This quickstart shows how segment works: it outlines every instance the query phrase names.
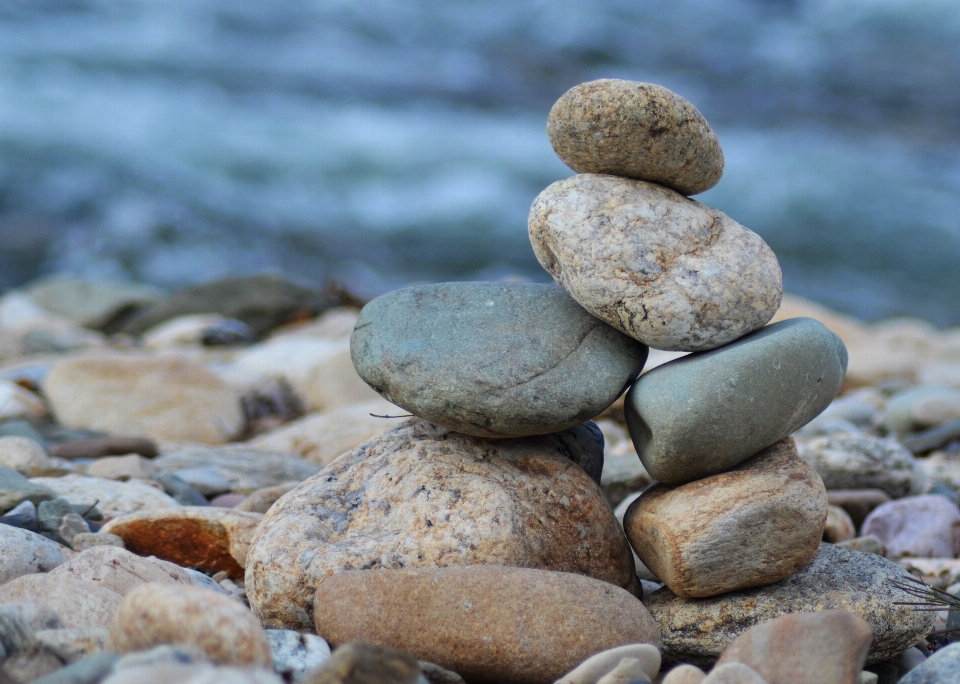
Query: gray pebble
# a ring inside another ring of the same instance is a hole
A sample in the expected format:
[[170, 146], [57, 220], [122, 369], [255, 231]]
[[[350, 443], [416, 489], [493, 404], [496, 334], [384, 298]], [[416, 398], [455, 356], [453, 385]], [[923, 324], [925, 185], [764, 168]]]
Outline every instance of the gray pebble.
[[182, 505], [195, 506], [208, 506], [209, 502], [198, 489], [188, 483], [180, 477], [173, 473], [162, 473], [155, 477], [155, 481], [159, 483], [167, 494]]
[[960, 673], [960, 644], [952, 644], [939, 650], [913, 669], [900, 679], [899, 684], [955, 684], [958, 680], [958, 673]]
[[222, 475], [213, 469], [201, 468], [190, 468], [175, 471], [173, 474], [192, 487], [205, 497], [211, 497], [231, 491], [231, 483]]
[[25, 501], [30, 501], [35, 504], [56, 498], [55, 494], [49, 489], [43, 486], [32, 483], [25, 477], [15, 470], [4, 466], [0, 466], [0, 513], [5, 513]]

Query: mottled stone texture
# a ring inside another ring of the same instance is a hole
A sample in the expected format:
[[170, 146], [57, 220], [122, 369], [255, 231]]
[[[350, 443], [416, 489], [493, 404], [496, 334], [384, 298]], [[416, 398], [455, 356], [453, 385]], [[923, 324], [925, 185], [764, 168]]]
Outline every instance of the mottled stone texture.
[[469, 283], [463, 282], [411, 287], [381, 296], [363, 307], [351, 340], [351, 354], [358, 374], [387, 400], [427, 420], [467, 434], [488, 437], [516, 437], [553, 433], [589, 420], [607, 408], [639, 372], [646, 358], [647, 348], [587, 313], [561, 289], [550, 285], [511, 283]]
[[744, 588], [769, 584], [788, 577], [807, 565], [817, 553], [823, 533], [827, 512], [826, 491], [817, 473], [798, 456], [792, 439], [788, 437], [727, 472], [675, 487], [656, 483], [631, 504], [624, 517], [624, 526], [628, 539], [643, 563], [676, 594], [686, 597], [706, 597]]
[[909, 576], [905, 570], [877, 555], [852, 551], [824, 542], [811, 564], [793, 576], [772, 585], [742, 590], [706, 599], [684, 599], [663, 588], [647, 597], [645, 602], [661, 629], [664, 661], [669, 662], [690, 662], [702, 665], [711, 665], [734, 639], [756, 625], [787, 614], [833, 609], [853, 612], [870, 624], [874, 637], [866, 659], [868, 664], [880, 662], [898, 655], [933, 629], [933, 614], [895, 603], [915, 600], [892, 584], [906, 581]]
[[625, 591], [610, 584], [579, 575], [524, 568], [481, 565], [468, 567], [342, 572], [319, 581], [314, 606], [317, 633], [335, 645], [358, 638], [395, 647], [456, 672], [471, 682], [515, 682], [519, 684], [550, 684], [590, 656], [610, 648], [639, 643], [659, 644], [659, 631], [643, 604]]
[[796, 318], [769, 325], [721, 348], [706, 353], [689, 355], [659, 366], [638, 379], [626, 397], [624, 408], [627, 423], [641, 462], [654, 479], [673, 485], [725, 471], [797, 430], [826, 408], [840, 389], [847, 361], [846, 349], [840, 339], [819, 322], [808, 318]]
[[798, 441], [798, 449], [801, 456], [817, 470], [829, 490], [857, 490], [880, 489], [892, 498], [899, 498], [918, 491], [922, 473], [913, 455], [894, 438], [880, 438], [862, 434], [841, 434]]
[[718, 662], [718, 666], [728, 663], [741, 663], [749, 666], [771, 684], [856, 684], [866, 658], [873, 636], [871, 626], [855, 613], [837, 610], [823, 610], [815, 612], [789, 614], [758, 625], [738, 637], [726, 648]]
[[528, 220], [530, 237], [537, 260], [572, 297], [593, 315], [649, 346], [664, 350], [701, 351], [718, 347], [766, 324], [778, 309], [782, 295], [781, 272], [776, 256], [760, 237], [722, 213], [656, 184], [604, 175], [583, 174], [553, 183], [534, 200]]
[[322, 577], [346, 570], [376, 568], [390, 569], [485, 564], [539, 568], [581, 573], [636, 591], [637, 583], [629, 546], [598, 485], [572, 458], [576, 458], [599, 476], [596, 465], [602, 462], [602, 451], [584, 449], [572, 431], [558, 435], [507, 440], [490, 440], [450, 432], [419, 420], [410, 420], [342, 455], [329, 466], [280, 499], [266, 515], [255, 536], [247, 557], [246, 587], [250, 603], [266, 626], [309, 630], [313, 622], [310, 610], [312, 594]]
[[648, 181], [666, 186], [685, 195], [701, 193], [716, 185], [723, 173], [724, 159], [718, 139], [702, 115], [690, 102], [660, 85], [615, 79], [600, 79], [575, 86], [566, 92], [554, 105], [548, 117], [547, 130], [553, 148], [562, 161], [579, 173], [607, 174]]
[[239, 602], [210, 590], [193, 587], [148, 583], [128, 593], [119, 606], [111, 624], [108, 645], [111, 650], [121, 653], [148, 650], [153, 647], [168, 644], [192, 644], [200, 647], [214, 663], [223, 664], [270, 667], [272, 662], [269, 644], [266, 635], [254, 616]]

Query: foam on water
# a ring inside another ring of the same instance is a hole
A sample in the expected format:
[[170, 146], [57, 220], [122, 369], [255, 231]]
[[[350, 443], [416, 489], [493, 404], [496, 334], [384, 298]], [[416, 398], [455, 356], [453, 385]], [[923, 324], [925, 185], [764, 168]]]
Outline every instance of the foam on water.
[[916, 313], [942, 324], [960, 323], [960, 269], [960, 5], [944, 0], [681, 0], [674, 2], [515, 0], [382, 0], [370, 3], [286, 0], [268, 3], [231, 3], [224, 0], [10, 0], [0, 5], [0, 285], [13, 286], [46, 271], [62, 270], [95, 277], [135, 278], [170, 287], [233, 273], [279, 270], [311, 283], [337, 278], [368, 295], [419, 280], [515, 277], [545, 280], [526, 241], [527, 208], [541, 188], [571, 172], [554, 157], [544, 132], [546, 112], [559, 93], [582, 80], [609, 75], [658, 82], [691, 99], [718, 130], [728, 163], [721, 185], [700, 197], [765, 236], [782, 261], [787, 288], [868, 318]]

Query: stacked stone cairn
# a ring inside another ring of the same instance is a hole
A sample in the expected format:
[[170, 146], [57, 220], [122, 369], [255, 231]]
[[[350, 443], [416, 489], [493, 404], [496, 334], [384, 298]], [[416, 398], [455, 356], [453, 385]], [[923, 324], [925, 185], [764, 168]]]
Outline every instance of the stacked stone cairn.
[[[821, 548], [828, 506], [822, 478], [798, 456], [791, 434], [817, 416], [838, 395], [846, 368], [847, 352], [839, 338], [814, 319], [798, 318], [767, 325], [781, 304], [781, 273], [776, 257], [762, 239], [721, 212], [688, 198], [718, 183], [724, 159], [715, 133], [692, 104], [659, 85], [601, 79], [575, 87], [562, 96], [549, 114], [548, 133], [557, 155], [578, 174], [550, 185], [536, 198], [529, 215], [529, 235], [537, 258], [558, 284], [449, 283], [409, 287], [377, 298], [364, 308], [353, 332], [350, 352], [359, 375], [386, 399], [413, 416], [348, 453], [280, 500], [266, 515], [247, 556], [246, 588], [252, 606], [265, 626], [316, 631], [334, 646], [357, 638], [401, 649], [477, 681], [584, 684], [654, 681], [663, 660], [709, 666], [750, 626], [784, 615], [839, 607], [808, 627], [837, 645], [833, 656], [799, 651], [757, 662], [727, 654], [706, 682], [815, 681], [797, 674], [807, 664], [828, 681], [857, 682], [864, 664], [896, 656], [930, 629], [926, 618], [879, 627], [867, 606], [881, 588], [872, 583], [904, 573], [875, 555], [865, 571], [855, 551]], [[603, 437], [591, 420], [627, 390], [624, 413], [639, 458], [655, 482], [628, 506], [620, 528], [598, 486], [603, 456]], [[643, 599], [630, 548], [665, 587]], [[640, 375], [650, 348], [690, 353]], [[702, 681], [703, 672], [685, 664], [659, 682]], [[870, 599], [818, 601], [818, 587], [849, 598], [847, 580]], [[743, 599], [726, 612], [709, 601], [723, 594]], [[837, 675], [822, 675], [834, 656], [843, 651]], [[783, 680], [775, 667], [789, 661], [793, 674]], [[836, 568], [846, 563], [851, 577], [836, 580]]]

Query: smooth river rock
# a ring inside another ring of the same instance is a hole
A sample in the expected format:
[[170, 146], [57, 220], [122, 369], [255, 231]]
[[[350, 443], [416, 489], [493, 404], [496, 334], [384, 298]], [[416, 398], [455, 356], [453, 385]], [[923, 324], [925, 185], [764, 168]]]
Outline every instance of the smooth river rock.
[[51, 572], [55, 576], [68, 576], [94, 584], [124, 596], [136, 588], [147, 583], [176, 584], [192, 586], [193, 582], [188, 572], [179, 566], [156, 558], [145, 558], [115, 546], [100, 546], [85, 550]]
[[458, 434], [414, 418], [348, 452], [275, 503], [263, 519], [247, 555], [245, 584], [250, 603], [266, 626], [308, 630], [312, 624], [309, 607], [313, 592], [323, 577], [346, 570], [376, 568], [386, 569], [491, 564], [576, 572], [636, 591], [638, 587], [629, 546], [597, 483], [578, 462], [599, 479], [603, 445], [586, 425], [554, 436], [493, 440]]
[[828, 506], [825, 489], [816, 471], [798, 456], [792, 438], [787, 437], [729, 471], [675, 487], [656, 483], [631, 504], [624, 517], [624, 531], [640, 559], [675, 594], [689, 598], [707, 597], [739, 589], [770, 584], [790, 576], [809, 564], [817, 552], [823, 535]]
[[872, 535], [879, 539], [886, 548], [885, 556], [893, 560], [905, 557], [954, 558], [957, 551], [957, 532], [960, 528], [960, 511], [954, 503], [943, 496], [932, 494], [891, 501], [880, 505], [867, 516], [862, 527], [862, 535]]
[[143, 436], [158, 440], [185, 440], [211, 444], [229, 441], [243, 429], [244, 419], [238, 395], [227, 387], [218, 377], [199, 364], [179, 357], [136, 354], [104, 353], [63, 359], [55, 363], [43, 382], [43, 391], [59, 421], [66, 427], [99, 431], [116, 434]]
[[890, 561], [877, 555], [849, 550], [824, 542], [811, 564], [793, 576], [771, 585], [742, 590], [704, 599], [683, 599], [664, 587], [644, 599], [661, 630], [664, 661], [669, 662], [691, 662], [702, 666], [712, 664], [734, 639], [756, 625], [787, 614], [833, 609], [853, 612], [865, 620], [873, 631], [874, 636], [867, 658], [867, 665], [893, 658], [933, 630], [933, 614], [895, 603], [916, 600], [892, 584], [909, 581], [907, 572]]
[[655, 84], [615, 79], [600, 79], [578, 85], [567, 91], [553, 106], [548, 117], [547, 132], [554, 150], [563, 162], [579, 173], [607, 174], [648, 181], [669, 187], [684, 195], [693, 195], [707, 190], [717, 184], [723, 172], [724, 158], [718, 139], [698, 110], [688, 101], [664, 87]]
[[69, 551], [65, 551], [63, 546], [37, 533], [7, 525], [0, 525], [0, 585], [20, 576], [35, 573], [46, 572], [66, 562]]
[[463, 433], [486, 437], [519, 437], [558, 432], [593, 418], [609, 406], [642, 368], [648, 349], [589, 314], [558, 287], [538, 284], [457, 282], [412, 287], [388, 293], [370, 302], [362, 310], [351, 340], [351, 354], [358, 374], [385, 399], [425, 419]]
[[717, 664], [742, 663], [753, 669], [771, 684], [857, 684], [873, 637], [873, 631], [868, 623], [852, 612], [836, 610], [821, 610], [816, 612], [794, 613], [757, 625], [735, 639], [724, 651]]
[[642, 463], [654, 479], [672, 485], [723, 472], [794, 432], [826, 408], [840, 390], [847, 362], [846, 348], [838, 337], [815, 319], [797, 317], [766, 326], [720, 349], [689, 355], [662, 365], [641, 376], [629, 391], [624, 405], [627, 424]]
[[528, 221], [530, 238], [537, 260], [564, 289], [587, 311], [637, 340], [660, 350], [701, 351], [724, 345], [767, 323], [778, 309], [782, 295], [781, 272], [775, 254], [760, 237], [722, 213], [656, 184], [604, 175], [584, 174], [550, 184], [533, 202]]
[[55, 575], [48, 573], [24, 575], [0, 586], [0, 603], [34, 603], [51, 608], [61, 618], [64, 627], [73, 629], [94, 628], [107, 628], [122, 598], [118, 593], [97, 584], [62, 574]]
[[270, 646], [265, 633], [249, 610], [237, 601], [206, 589], [166, 584], [149, 583], [140, 586], [127, 594], [118, 608], [111, 624], [108, 645], [111, 650], [120, 653], [144, 651], [156, 646], [171, 644], [186, 644], [199, 646], [215, 664], [268, 667], [272, 665]]
[[356, 639], [392, 646], [460, 674], [469, 681], [484, 682], [510, 681], [520, 684], [550, 684], [591, 656], [611, 648], [640, 643], [659, 645], [658, 629], [641, 601], [616, 586], [580, 575], [525, 568], [482, 565], [477, 566], [400, 570], [365, 570], [337, 573], [319, 581], [313, 606], [317, 633], [335, 646]]

